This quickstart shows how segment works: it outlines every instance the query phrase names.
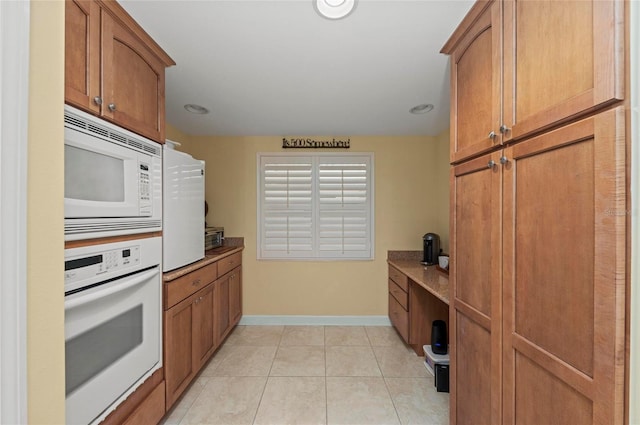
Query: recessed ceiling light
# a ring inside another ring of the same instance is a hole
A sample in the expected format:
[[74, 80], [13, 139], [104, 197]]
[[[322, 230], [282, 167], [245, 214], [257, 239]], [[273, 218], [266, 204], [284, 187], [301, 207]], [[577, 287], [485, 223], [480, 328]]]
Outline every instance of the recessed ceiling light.
[[432, 104], [421, 104], [411, 108], [410, 111], [413, 114], [422, 114], [427, 113], [434, 109], [434, 105]]
[[206, 108], [202, 106], [194, 104], [188, 104], [184, 105], [184, 107], [187, 111], [196, 114], [208, 114], [209, 110]]
[[316, 11], [323, 17], [332, 20], [336, 20], [344, 18], [354, 11], [356, 4], [356, 0], [312, 0]]

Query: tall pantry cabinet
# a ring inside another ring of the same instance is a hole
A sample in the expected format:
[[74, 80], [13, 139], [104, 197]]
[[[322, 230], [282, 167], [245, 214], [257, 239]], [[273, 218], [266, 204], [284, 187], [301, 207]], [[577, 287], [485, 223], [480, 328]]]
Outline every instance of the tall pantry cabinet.
[[451, 423], [495, 424], [500, 423], [622, 423], [625, 415], [625, 331], [627, 191], [625, 120], [625, 4], [622, 0], [568, 1], [478, 1], [441, 51], [451, 56], [451, 295]]

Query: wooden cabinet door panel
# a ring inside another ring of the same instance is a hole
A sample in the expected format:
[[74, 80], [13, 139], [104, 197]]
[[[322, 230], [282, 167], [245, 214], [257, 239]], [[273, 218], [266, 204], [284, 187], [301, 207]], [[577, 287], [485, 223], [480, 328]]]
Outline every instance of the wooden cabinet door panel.
[[[509, 160], [504, 172], [504, 353], [505, 421], [509, 423], [619, 423], [623, 413], [625, 259], [625, 225], [626, 220], [624, 114], [623, 108], [617, 108], [542, 135], [507, 149], [505, 155]], [[578, 420], [586, 412], [592, 412], [587, 422]], [[541, 382], [546, 382], [549, 386], [540, 392]], [[560, 409], [565, 411], [561, 417], [555, 417]]]
[[100, 96], [100, 10], [98, 4], [93, 0], [67, 0], [65, 4], [65, 100], [75, 106], [96, 114], [100, 113], [100, 106], [94, 101], [94, 97]]
[[504, 0], [504, 99], [503, 116], [505, 124], [512, 129], [506, 135], [505, 140], [517, 139], [561, 123], [600, 106], [624, 99], [624, 61], [623, 48], [624, 4], [623, 0], [601, 1], [550, 1]]
[[171, 406], [185, 389], [195, 373], [195, 369], [193, 361], [193, 306], [192, 299], [190, 298], [164, 312], [164, 366], [166, 385], [166, 398], [167, 406]]
[[[500, 48], [500, 2], [489, 2], [489, 5], [460, 42], [451, 56], [451, 95], [452, 99], [451, 116], [451, 148], [450, 159], [452, 163], [459, 162], [464, 159], [488, 151], [500, 142], [499, 130], [500, 122], [500, 79], [501, 75]], [[493, 138], [489, 136], [491, 132], [497, 135]]]
[[219, 279], [214, 283], [215, 287], [214, 321], [214, 325], [216, 345], [220, 344], [222, 342], [229, 327], [229, 279], [230, 275], [228, 274]]
[[242, 271], [241, 267], [238, 267], [232, 271], [229, 280], [229, 323], [231, 327], [238, 323], [242, 315]]
[[452, 320], [456, 329], [452, 329], [455, 340], [455, 367], [450, 370], [450, 384], [455, 390], [456, 397], [450, 400], [450, 423], [469, 424], [499, 424], [499, 417], [492, 416], [492, 388], [492, 373], [496, 372], [492, 368], [492, 351], [491, 332], [483, 326], [472, 320], [466, 315], [451, 309], [453, 315]]
[[[490, 318], [492, 314], [492, 285], [500, 266], [499, 251], [500, 242], [501, 202], [501, 169], [499, 165], [499, 154], [495, 153], [457, 166], [452, 169], [451, 210], [453, 214], [452, 227], [455, 245], [452, 249], [450, 268], [455, 268], [455, 281], [452, 287], [454, 291], [451, 298], [468, 305], [482, 314]], [[489, 167], [490, 161], [497, 165]]]
[[214, 333], [213, 329], [214, 293], [214, 285], [210, 284], [194, 295], [193, 306], [193, 338], [194, 342], [193, 355], [193, 363], [198, 370], [208, 359], [215, 349]]
[[450, 410], [451, 423], [473, 423], [492, 424], [501, 422], [501, 395], [502, 283], [501, 215], [502, 211], [502, 168], [500, 164], [500, 151], [454, 166], [451, 172], [451, 202], [450, 281], [450, 305], [449, 314], [451, 342], [450, 358], [452, 365], [450, 381], [452, 394]]
[[[102, 55], [103, 71], [103, 115], [109, 119], [144, 136], [160, 142], [164, 142], [164, 66], [160, 60], [149, 51], [145, 45], [126, 28], [122, 26], [112, 17], [108, 13], [103, 11], [102, 15], [103, 25]], [[109, 106], [114, 104], [114, 109]]]

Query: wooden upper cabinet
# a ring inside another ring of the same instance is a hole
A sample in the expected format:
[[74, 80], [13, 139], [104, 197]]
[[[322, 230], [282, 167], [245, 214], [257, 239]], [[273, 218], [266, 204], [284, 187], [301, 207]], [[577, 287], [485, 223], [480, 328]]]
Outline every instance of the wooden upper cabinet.
[[65, 10], [65, 99], [69, 104], [96, 114], [100, 113], [101, 108], [94, 100], [95, 96], [100, 96], [100, 8], [94, 0], [67, 0]]
[[143, 30], [115, 0], [66, 0], [66, 37], [65, 64], [65, 99], [67, 103], [111, 121], [127, 129], [159, 142], [164, 143], [165, 119], [165, 67], [176, 64]]
[[499, 131], [500, 123], [500, 32], [500, 2], [477, 2], [466, 21], [473, 20], [462, 37], [455, 40], [455, 46], [445, 46], [442, 51], [451, 55], [451, 129], [450, 160], [454, 163], [489, 150], [502, 142]]
[[624, 0], [597, 1], [479, 0], [473, 7], [441, 51], [451, 56], [451, 162], [456, 163], [483, 153], [497, 145], [520, 140], [580, 118], [623, 99], [624, 91]]
[[504, 423], [612, 424], [623, 422], [624, 395], [625, 299], [625, 238], [627, 214], [626, 199], [624, 107], [618, 107], [514, 145], [504, 151], [509, 161], [504, 168], [504, 299]]
[[135, 128], [138, 133], [155, 140], [161, 141], [164, 137], [165, 66], [130, 30], [122, 25], [103, 10], [103, 32], [102, 36], [103, 50], [103, 115], [126, 128]]
[[503, 122], [510, 130], [505, 133], [505, 141], [520, 139], [563, 123], [624, 98], [624, 0], [554, 1], [520, 0], [504, 0], [504, 47], [503, 51], [504, 77]]

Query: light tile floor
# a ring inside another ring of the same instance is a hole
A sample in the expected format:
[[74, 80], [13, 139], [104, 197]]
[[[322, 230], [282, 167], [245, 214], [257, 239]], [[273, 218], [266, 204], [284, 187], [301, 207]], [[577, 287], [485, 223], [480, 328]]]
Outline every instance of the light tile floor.
[[307, 425], [320, 424], [368, 425], [381, 424], [448, 424], [449, 393], [436, 393], [433, 378], [424, 367], [422, 359], [406, 346], [392, 327], [332, 326], [238, 326], [207, 364], [193, 383], [163, 421], [163, 425], [191, 425], [200, 424], [233, 425], [269, 424], [278, 425], [301, 424]]

